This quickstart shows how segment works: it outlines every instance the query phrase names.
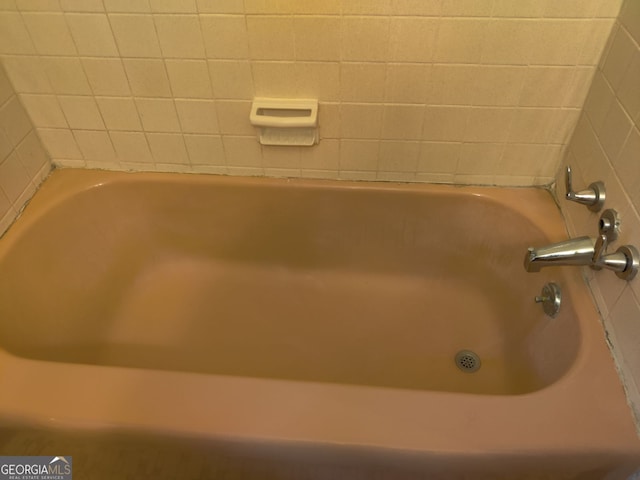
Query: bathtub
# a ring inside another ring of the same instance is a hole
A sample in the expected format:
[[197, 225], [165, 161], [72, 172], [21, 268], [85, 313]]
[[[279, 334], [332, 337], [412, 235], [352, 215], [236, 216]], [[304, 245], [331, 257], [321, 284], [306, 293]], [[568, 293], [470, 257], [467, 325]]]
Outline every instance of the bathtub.
[[[567, 238], [563, 220], [550, 194], [543, 190], [242, 178], [191, 175], [58, 170], [48, 179], [0, 243], [0, 454], [72, 454], [78, 479], [102, 462], [91, 478], [115, 478], [99, 471], [140, 475], [140, 455], [172, 472], [165, 477], [156, 470], [153, 478], [324, 478], [625, 478], [640, 467], [640, 442], [593, 303], [577, 268], [557, 267], [526, 274], [522, 262], [527, 247]], [[561, 286], [564, 303], [557, 318], [547, 317], [533, 298], [552, 280]], [[453, 359], [462, 350], [473, 351], [473, 370]]]

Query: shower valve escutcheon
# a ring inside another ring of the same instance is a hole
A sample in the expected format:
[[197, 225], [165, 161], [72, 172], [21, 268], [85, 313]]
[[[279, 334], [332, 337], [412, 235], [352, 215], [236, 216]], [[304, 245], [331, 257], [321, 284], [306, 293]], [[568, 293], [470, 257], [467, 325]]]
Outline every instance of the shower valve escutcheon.
[[604, 183], [600, 181], [591, 183], [587, 189], [581, 191], [575, 192], [572, 186], [572, 174], [571, 167], [567, 166], [565, 173], [565, 178], [566, 196], [567, 200], [579, 203], [585, 205], [590, 210], [594, 212], [600, 211], [604, 205], [606, 197], [606, 193]]

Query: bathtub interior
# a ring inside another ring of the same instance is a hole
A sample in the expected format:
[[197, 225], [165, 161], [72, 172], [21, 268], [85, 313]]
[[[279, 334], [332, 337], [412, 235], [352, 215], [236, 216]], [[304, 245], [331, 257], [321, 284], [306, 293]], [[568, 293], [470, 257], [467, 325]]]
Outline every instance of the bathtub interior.
[[[13, 355], [34, 360], [451, 392], [511, 395], [536, 391], [552, 384], [570, 369], [579, 352], [581, 331], [568, 289], [560, 316], [552, 321], [533, 300], [546, 281], [563, 279], [558, 268], [527, 275], [521, 261], [528, 245], [548, 243], [550, 235], [507, 203], [492, 198], [493, 189], [429, 188], [277, 180], [195, 179], [189, 176], [115, 174], [97, 185], [90, 172], [56, 171], [0, 244], [0, 347]], [[523, 189], [513, 195], [514, 202], [535, 200], [554, 217], [560, 217], [547, 191]], [[452, 358], [463, 348], [477, 352], [483, 365], [476, 373], [458, 370]], [[75, 195], [55, 195], [68, 182], [80, 184]]]

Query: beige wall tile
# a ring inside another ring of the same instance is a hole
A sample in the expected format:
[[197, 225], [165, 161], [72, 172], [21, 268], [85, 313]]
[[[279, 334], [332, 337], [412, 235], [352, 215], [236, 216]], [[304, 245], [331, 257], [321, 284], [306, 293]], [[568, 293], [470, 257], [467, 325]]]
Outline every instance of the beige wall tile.
[[610, 160], [615, 161], [632, 127], [632, 122], [623, 109], [623, 108], [617, 100], [613, 102], [606, 116], [601, 129], [598, 133], [601, 144]]
[[496, 143], [505, 142], [509, 135], [510, 129], [516, 114], [516, 110], [509, 108], [500, 108], [484, 107], [482, 108], [473, 108], [469, 110], [467, 120], [464, 137], [465, 142], [480, 143]]
[[[461, 148], [456, 171], [456, 175], [477, 175], [482, 177], [470, 182], [471, 183], [493, 183], [493, 179], [484, 178], [488, 172], [495, 172], [500, 165], [500, 161], [503, 153], [504, 145], [500, 144], [484, 143], [463, 143]], [[491, 174], [489, 178], [494, 177]]]
[[225, 166], [225, 155], [221, 136], [184, 134], [184, 138], [188, 154], [192, 165], [214, 165]]
[[240, 15], [201, 15], [200, 20], [205, 48], [207, 57], [213, 59], [245, 59], [249, 58], [248, 38], [245, 18]]
[[63, 15], [62, 13], [23, 13], [22, 17], [24, 21], [38, 53], [44, 55], [76, 55], [76, 49]]
[[197, 8], [200, 13], [209, 13], [232, 14], [240, 14], [244, 13], [244, 0], [197, 0]]
[[16, 146], [28, 133], [32, 128], [31, 122], [17, 96], [12, 96], [5, 104], [0, 106], [0, 130], [3, 130], [6, 137], [13, 146]]
[[537, 47], [529, 52], [529, 63], [535, 65], [574, 65], [579, 57], [582, 47], [586, 41], [591, 25], [589, 20], [545, 20], [536, 22], [532, 25], [532, 42]]
[[60, 0], [60, 5], [62, 10], [66, 12], [103, 12], [105, 11], [103, 2], [100, 0]]
[[13, 151], [0, 165], [0, 190], [3, 191], [10, 203], [16, 203], [26, 189], [32, 186], [30, 178], [17, 153]]
[[47, 127], [68, 128], [67, 123], [57, 98], [53, 95], [28, 95], [26, 94], [19, 97], [31, 121], [35, 127]]
[[637, 2], [626, 0], [623, 4], [620, 14], [620, 22], [625, 26], [637, 43], [640, 43], [640, 6]]
[[391, 0], [341, 0], [341, 9], [343, 14], [350, 15], [389, 15], [391, 12]]
[[161, 51], [156, 32], [153, 19], [151, 15], [121, 14], [109, 14], [109, 19], [121, 57], [161, 57]]
[[474, 90], [468, 87], [475, 82], [476, 72], [479, 67], [463, 65], [434, 65], [431, 70], [431, 74], [427, 92], [427, 104], [432, 105], [472, 105], [474, 98]]
[[42, 63], [38, 57], [34, 56], [5, 56], [2, 60], [7, 75], [10, 79], [14, 89], [18, 93], [52, 93], [52, 89]]
[[443, 0], [441, 10], [442, 16], [487, 16], [491, 15], [493, 7], [493, 0]]
[[36, 11], [51, 12], [60, 11], [60, 5], [58, 0], [16, 0], [16, 5], [19, 10], [24, 11]]
[[427, 106], [425, 109], [425, 115], [423, 125], [422, 139], [431, 141], [452, 142], [459, 142], [464, 140], [467, 121], [471, 107]]
[[208, 68], [206, 60], [166, 60], [165, 62], [168, 74], [172, 92], [174, 97], [191, 98], [212, 98], [212, 91]]
[[33, 129], [17, 147], [16, 151], [24, 168], [31, 179], [37, 179], [38, 182], [44, 179], [39, 177], [40, 173], [50, 162], [49, 157], [35, 131]]
[[[222, 139], [228, 168], [229, 167], [252, 167], [262, 169], [262, 152], [260, 146], [256, 138], [250, 137], [243, 137], [223, 136]], [[251, 170], [246, 173], [254, 174], [260, 174], [260, 170]]]
[[338, 139], [323, 139], [321, 142], [312, 148], [305, 148], [300, 152], [301, 160], [300, 166], [303, 171], [306, 170], [338, 171], [340, 167], [339, 158], [340, 160], [340, 144]]
[[381, 138], [385, 140], [389, 139], [398, 140], [417, 140], [421, 139], [424, 116], [424, 106], [414, 105], [393, 105], [391, 104], [384, 107], [383, 121]]
[[376, 140], [340, 140], [340, 171], [378, 171], [378, 165], [380, 142]]
[[123, 63], [132, 93], [136, 96], [145, 97], [171, 97], [172, 93], [165, 65], [162, 60], [152, 59], [123, 59]]
[[93, 97], [83, 96], [59, 96], [58, 99], [68, 123], [72, 129], [102, 130], [105, 126], [95, 101]]
[[138, 132], [123, 132], [110, 132], [110, 136], [118, 159], [124, 162], [129, 162], [149, 164], [153, 164], [153, 158], [147, 142], [145, 134]]
[[188, 133], [216, 134], [219, 130], [215, 102], [212, 100], [185, 100], [177, 99], [175, 102], [178, 115], [183, 132]]
[[630, 117], [634, 119], [637, 125], [640, 121], [640, 95], [638, 95], [638, 85], [640, 85], [640, 50], [636, 50], [631, 61], [629, 66], [623, 76], [617, 92], [619, 100]]
[[251, 136], [255, 135], [255, 130], [251, 125], [249, 121], [249, 117], [251, 109], [251, 102], [245, 101], [239, 101], [221, 100], [216, 102], [216, 107], [218, 119], [220, 123], [220, 133], [227, 135], [246, 135]]
[[298, 87], [297, 74], [297, 65], [293, 62], [252, 62], [252, 72], [256, 97], [264, 97], [287, 98], [291, 96], [292, 92], [296, 92]]
[[[380, 142], [379, 151], [378, 172], [409, 173], [415, 173], [418, 165], [418, 158], [420, 150], [420, 142], [396, 141], [388, 141], [384, 140]], [[403, 175], [404, 177], [395, 179], [403, 181], [408, 181], [411, 179]], [[392, 180], [387, 175], [385, 179]]]
[[418, 160], [417, 171], [419, 173], [451, 174], [456, 173], [458, 160], [461, 148], [461, 143], [427, 142], [422, 142]]
[[300, 165], [301, 157], [300, 152], [301, 148], [299, 147], [262, 146], [262, 164], [265, 169], [286, 169], [290, 172], [282, 172], [278, 174], [281, 176], [289, 176], [292, 170], [297, 171], [296, 176], [300, 176]]
[[150, 133], [147, 136], [152, 153], [156, 163], [189, 165], [189, 158], [186, 149], [184, 140], [182, 134]]
[[138, 13], [151, 12], [150, 6], [148, 0], [103, 0], [105, 8], [108, 12], [129, 13]]
[[[434, 19], [422, 17], [392, 17], [390, 24], [390, 32], [389, 59], [394, 62], [431, 62], [436, 46], [437, 33], [439, 22]], [[376, 45], [369, 45], [369, 48], [376, 48]], [[387, 37], [383, 35], [382, 42]]]
[[32, 54], [36, 52], [27, 29], [19, 12], [0, 11], [0, 53], [7, 54]]
[[337, 61], [340, 57], [340, 36], [341, 28], [340, 17], [336, 16], [324, 17], [317, 16], [317, 17], [293, 17], [295, 53], [296, 59], [301, 60], [326, 61]]
[[217, 99], [252, 99], [254, 95], [253, 78], [251, 68], [251, 64], [247, 61], [237, 61], [209, 60], [208, 63], [211, 81], [213, 86], [213, 93]]
[[382, 122], [383, 106], [370, 104], [342, 104], [340, 108], [341, 122], [341, 138], [348, 139], [379, 139], [382, 131]]
[[170, 13], [197, 13], [196, 0], [149, 0], [151, 8], [153, 12]]
[[23, 105], [28, 114], [31, 121], [35, 127], [48, 127], [67, 128], [68, 126], [65, 117], [56, 97], [52, 95], [34, 95], [24, 94], [19, 97]]
[[548, 67], [532, 66], [527, 69], [519, 105], [524, 106], [544, 107], [549, 106], [559, 107], [564, 105], [575, 74], [575, 67]]
[[478, 67], [475, 71], [476, 77], [472, 85], [467, 85], [473, 92], [473, 104], [485, 106], [514, 106], [518, 104], [526, 72], [526, 67], [500, 66], [489, 66], [485, 67]]
[[94, 58], [82, 58], [82, 65], [92, 91], [96, 95], [109, 95], [122, 96], [131, 94], [128, 81], [121, 58], [108, 59]]
[[528, 108], [516, 110], [512, 125], [510, 131], [508, 141], [514, 143], [549, 143], [555, 128], [556, 128], [557, 110], [548, 108]]
[[54, 93], [58, 94], [81, 95], [90, 95], [92, 92], [82, 66], [78, 58], [68, 57], [47, 57], [42, 59], [43, 64], [50, 84]]
[[348, 102], [363, 102], [380, 103], [384, 101], [385, 97], [386, 66], [384, 63], [349, 63], [343, 62], [340, 66], [340, 100]]
[[293, 21], [290, 16], [250, 16], [246, 17], [250, 57], [254, 59], [267, 60], [293, 60], [295, 57], [294, 40]]
[[108, 19], [106, 14], [93, 14], [73, 13], [65, 15], [67, 22], [79, 54], [87, 56], [118, 56], [118, 52]]
[[203, 39], [201, 33], [198, 15], [155, 15], [154, 19], [161, 48], [164, 57], [173, 58], [205, 58], [205, 53]]
[[77, 130], [73, 130], [73, 134], [80, 149], [85, 159], [95, 161], [106, 161], [111, 162], [115, 161], [116, 157], [110, 138], [106, 131]]
[[521, 20], [502, 19], [497, 21], [491, 21], [485, 29], [482, 50], [482, 63], [491, 64], [514, 65], [527, 65], [529, 61], [528, 54], [535, 48], [533, 31], [535, 23], [530, 20]]
[[137, 98], [135, 101], [142, 123], [144, 130], [148, 132], [181, 132], [180, 125], [173, 100], [167, 99], [155, 99]]
[[[143, 130], [135, 104], [132, 98], [128, 97], [95, 97], [106, 126], [110, 130], [137, 131]], [[129, 162], [134, 160], [127, 159]]]
[[52, 159], [81, 159], [83, 158], [76, 141], [70, 129], [58, 129], [40, 128], [38, 130], [38, 134], [44, 146]]
[[[340, 77], [340, 67], [338, 63], [296, 62], [294, 71], [295, 75], [295, 88], [296, 96], [303, 98], [313, 98], [322, 101], [339, 101]], [[291, 96], [290, 92], [287, 97]]]
[[347, 61], [383, 61], [388, 59], [390, 24], [389, 19], [385, 17], [347, 17], [342, 18], [341, 49], [341, 59]]
[[[435, 51], [433, 55], [433, 61], [440, 63], [479, 63], [482, 53], [483, 43], [487, 30], [492, 31], [501, 24], [497, 22], [492, 22], [489, 30], [489, 21], [482, 19], [473, 19], [445, 18], [440, 20], [437, 25], [431, 21], [426, 26], [433, 32], [437, 31], [437, 39], [435, 42]], [[426, 61], [427, 57], [422, 59]], [[424, 47], [428, 48], [428, 44]]]
[[385, 83], [385, 101], [393, 103], [423, 103], [426, 101], [428, 82], [428, 78], [430, 74], [430, 66], [422, 64], [418, 64], [388, 63], [387, 67]]
[[603, 72], [614, 91], [618, 90], [625, 74], [638, 50], [634, 44], [632, 39], [624, 28], [619, 28], [616, 33], [609, 52], [604, 63]]
[[516, 17], [529, 18], [542, 17], [546, 6], [547, 0], [519, 0], [517, 3], [512, 0], [494, 0], [493, 10], [492, 15], [495, 17]]
[[324, 139], [329, 138], [337, 139], [340, 137], [341, 127], [340, 104], [336, 103], [330, 103], [320, 102], [319, 107], [318, 118], [320, 137]]
[[391, 10], [392, 14], [401, 16], [414, 15], [437, 16], [441, 14], [441, 0], [391, 0]]

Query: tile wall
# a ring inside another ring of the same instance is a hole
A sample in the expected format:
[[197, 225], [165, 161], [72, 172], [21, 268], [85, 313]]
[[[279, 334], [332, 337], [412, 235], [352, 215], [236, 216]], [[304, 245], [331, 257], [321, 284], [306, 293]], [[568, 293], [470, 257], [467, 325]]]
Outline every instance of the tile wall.
[[4, 233], [33, 194], [40, 183], [48, 174], [51, 168], [51, 162], [28, 116], [14, 91], [0, 63], [0, 236]]
[[[623, 0], [322, 0], [0, 0], [0, 56], [12, 83], [55, 164], [76, 167], [358, 179], [522, 185], [543, 184], [553, 181], [566, 143], [573, 132], [598, 61]], [[319, 98], [321, 143], [313, 148], [261, 147], [247, 118], [253, 96]]]
[[[640, 249], [640, 2], [636, 0], [625, 0], [624, 4], [596, 73], [582, 113], [563, 163], [572, 165], [576, 186], [584, 188], [593, 181], [604, 180], [607, 190], [606, 208], [615, 208], [621, 216], [621, 236], [609, 249], [613, 252], [620, 245], [631, 244]], [[628, 282], [618, 279], [612, 272], [587, 270], [586, 274], [603, 318], [609, 341], [621, 371], [628, 395], [640, 427], [640, 277]], [[570, 233], [574, 235], [595, 235], [600, 214], [590, 212], [584, 207], [561, 200]], [[558, 177], [558, 184], [563, 185], [562, 170]], [[559, 193], [565, 193], [562, 186]]]

